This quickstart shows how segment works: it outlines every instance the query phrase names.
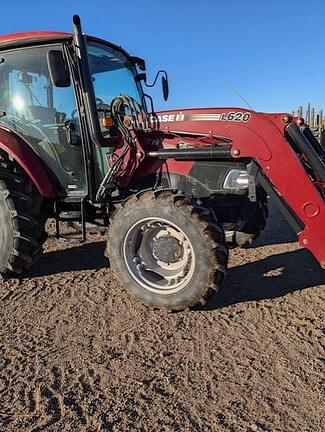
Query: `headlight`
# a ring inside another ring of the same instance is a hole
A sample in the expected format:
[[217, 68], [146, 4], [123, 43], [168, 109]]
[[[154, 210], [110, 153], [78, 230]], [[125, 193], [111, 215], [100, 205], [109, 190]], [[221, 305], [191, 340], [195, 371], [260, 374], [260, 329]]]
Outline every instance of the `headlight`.
[[224, 181], [223, 186], [224, 189], [239, 190], [247, 189], [248, 188], [249, 178], [247, 171], [234, 169], [229, 171]]

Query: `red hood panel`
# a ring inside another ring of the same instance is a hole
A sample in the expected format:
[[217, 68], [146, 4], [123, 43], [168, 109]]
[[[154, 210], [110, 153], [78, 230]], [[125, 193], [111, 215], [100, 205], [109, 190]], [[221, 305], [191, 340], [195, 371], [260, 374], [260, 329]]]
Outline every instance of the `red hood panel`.
[[224, 140], [232, 143], [234, 149], [240, 149], [240, 153], [241, 157], [250, 157], [254, 156], [264, 160], [269, 160], [271, 157], [271, 151], [266, 141], [264, 132], [266, 128], [272, 130], [277, 134], [279, 133], [283, 136], [286, 125], [283, 121], [283, 117], [289, 115], [286, 113], [259, 113], [246, 108], [232, 107], [222, 108], [199, 108], [162, 111], [157, 113], [159, 125], [159, 129], [164, 132], [168, 132], [176, 135], [181, 134], [200, 136]]

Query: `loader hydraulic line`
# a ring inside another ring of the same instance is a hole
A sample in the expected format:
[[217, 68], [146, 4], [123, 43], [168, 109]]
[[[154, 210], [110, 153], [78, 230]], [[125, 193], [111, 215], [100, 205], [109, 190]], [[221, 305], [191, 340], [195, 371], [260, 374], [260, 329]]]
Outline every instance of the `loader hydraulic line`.
[[325, 161], [325, 149], [317, 140], [311, 131], [310, 128], [304, 125], [300, 127], [300, 129], [304, 135], [313, 147], [322, 160], [324, 163]]
[[146, 154], [150, 157], [161, 159], [167, 159], [171, 158], [177, 160], [212, 160], [218, 158], [220, 159], [225, 158], [231, 158], [231, 146], [217, 146], [204, 149], [167, 149], [165, 150], [151, 151]]
[[289, 135], [297, 146], [300, 151], [306, 156], [311, 167], [321, 182], [325, 184], [325, 165], [315, 149], [311, 143], [307, 139], [295, 123], [290, 123], [287, 127], [287, 131]]

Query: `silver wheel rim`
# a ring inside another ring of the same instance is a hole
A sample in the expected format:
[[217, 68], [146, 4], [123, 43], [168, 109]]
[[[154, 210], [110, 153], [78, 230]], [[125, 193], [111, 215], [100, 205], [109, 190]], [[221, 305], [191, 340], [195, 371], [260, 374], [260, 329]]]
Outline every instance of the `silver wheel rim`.
[[[170, 294], [175, 293], [181, 290], [186, 286], [193, 276], [195, 265], [195, 255], [191, 244], [184, 231], [176, 225], [165, 219], [154, 217], [150, 217], [139, 220], [128, 230], [123, 243], [123, 257], [129, 272], [133, 279], [144, 288], [149, 291], [159, 294]], [[158, 241], [166, 241], [177, 249], [178, 255], [170, 262], [159, 259], [155, 252]]]

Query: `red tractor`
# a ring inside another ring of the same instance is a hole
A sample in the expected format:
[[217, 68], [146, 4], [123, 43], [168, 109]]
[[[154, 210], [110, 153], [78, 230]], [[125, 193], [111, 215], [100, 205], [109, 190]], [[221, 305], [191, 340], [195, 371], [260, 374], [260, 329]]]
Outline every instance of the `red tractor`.
[[[141, 58], [131, 56], [122, 49], [108, 42], [82, 34], [79, 16], [74, 16], [74, 34], [54, 32], [38, 32], [14, 34], [0, 37], [0, 272], [7, 275], [21, 273], [39, 257], [45, 237], [45, 223], [48, 218], [55, 218], [57, 238], [63, 237], [60, 222], [71, 222], [78, 230], [72, 239], [84, 241], [89, 227], [107, 231], [107, 252], [112, 267], [128, 290], [149, 305], [177, 310], [203, 303], [223, 282], [226, 271], [229, 245], [244, 245], [251, 242], [264, 227], [267, 214], [266, 197], [271, 196], [298, 235], [300, 245], [309, 249], [325, 268], [325, 152], [301, 118], [295, 118], [285, 113], [267, 114], [241, 108], [188, 109], [155, 113], [152, 100], [142, 89], [146, 84], [145, 63]], [[164, 98], [168, 98], [168, 83], [166, 73], [161, 70]]]

